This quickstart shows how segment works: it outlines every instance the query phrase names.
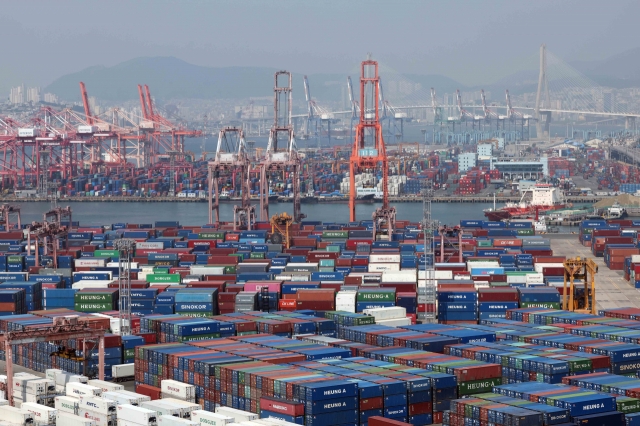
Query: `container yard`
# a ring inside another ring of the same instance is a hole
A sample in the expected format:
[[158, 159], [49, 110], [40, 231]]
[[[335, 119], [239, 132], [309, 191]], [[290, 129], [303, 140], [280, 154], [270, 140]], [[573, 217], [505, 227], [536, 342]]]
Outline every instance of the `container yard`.
[[[101, 353], [97, 337], [57, 338], [11, 346], [15, 374], [0, 383], [6, 402], [0, 409], [18, 424], [65, 422], [88, 424], [204, 424], [308, 425], [463, 424], [477, 420], [507, 425], [519, 419], [520, 424], [637, 424], [640, 420], [640, 299], [635, 280], [637, 253], [633, 220], [583, 220], [576, 235], [537, 235], [531, 222], [495, 222], [466, 219], [445, 234], [436, 233], [433, 240], [435, 298], [429, 296], [422, 224], [399, 221], [389, 240], [374, 240], [372, 222], [328, 223], [305, 221], [291, 226], [291, 246], [271, 243], [271, 234], [260, 221], [254, 231], [235, 231], [206, 226], [187, 226], [176, 221], [141, 224], [117, 223], [99, 226], [71, 222], [67, 240], [59, 240], [55, 267], [41, 265], [52, 253], [27, 254], [27, 232], [1, 231], [0, 244], [7, 247], [0, 258], [1, 334], [18, 340], [23, 332], [46, 336], [64, 323], [68, 332], [90, 329], [104, 334]], [[595, 259], [597, 266], [597, 315], [563, 308], [564, 261], [577, 255]], [[124, 239], [134, 242], [129, 258], [118, 248]], [[122, 276], [124, 262], [130, 264], [127, 276]], [[129, 298], [122, 298], [129, 280]], [[336, 424], [336, 412], [344, 422]], [[6, 364], [7, 350], [0, 353]]]

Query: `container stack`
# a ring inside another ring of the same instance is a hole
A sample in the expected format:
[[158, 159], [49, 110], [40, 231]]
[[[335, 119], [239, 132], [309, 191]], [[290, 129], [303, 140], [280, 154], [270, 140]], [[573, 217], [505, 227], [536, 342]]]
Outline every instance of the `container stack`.
[[218, 314], [218, 303], [217, 288], [208, 288], [206, 289], [183, 289], [177, 292], [175, 296], [175, 311], [177, 314], [195, 317], [208, 317]]
[[236, 294], [235, 297], [234, 312], [240, 313], [245, 312], [254, 311], [258, 309], [258, 299], [259, 293], [256, 291], [241, 291]]
[[78, 291], [75, 289], [59, 289], [43, 289], [43, 309], [51, 310], [52, 309], [64, 308], [73, 310], [75, 306], [75, 293]]
[[514, 309], [519, 307], [519, 294], [517, 289], [513, 288], [482, 288], [478, 290], [478, 302], [479, 320], [499, 318], [506, 318], [506, 313], [508, 309]]
[[0, 316], [3, 316], [19, 314], [25, 314], [27, 311], [25, 297], [26, 299], [26, 293], [24, 289], [0, 289]]
[[150, 315], [154, 313], [155, 307], [155, 299], [157, 295], [157, 289], [131, 289], [131, 313], [140, 316]]
[[356, 312], [362, 312], [367, 309], [372, 309], [390, 307], [395, 306], [396, 295], [395, 288], [359, 288], [357, 295]]
[[27, 373], [18, 373], [13, 376], [10, 385], [13, 389], [14, 405], [19, 409], [24, 402], [28, 402], [51, 406], [56, 395], [56, 383], [52, 380], [46, 379]]
[[74, 297], [74, 309], [79, 312], [97, 313], [114, 310], [118, 310], [119, 294], [119, 289], [114, 289], [102, 288], [98, 289], [94, 288], [86, 288], [78, 291]]
[[76, 414], [81, 418], [88, 419], [94, 422], [96, 426], [109, 426], [117, 423], [117, 406], [116, 402], [108, 399], [104, 399], [97, 396], [89, 395], [85, 395], [78, 399], [78, 406]]
[[437, 313], [439, 321], [445, 324], [476, 323], [478, 320], [478, 295], [475, 289], [471, 290], [442, 289], [437, 292]]
[[561, 298], [560, 294], [555, 287], [544, 287], [540, 288], [518, 288], [519, 302], [521, 308], [538, 308], [561, 309]]

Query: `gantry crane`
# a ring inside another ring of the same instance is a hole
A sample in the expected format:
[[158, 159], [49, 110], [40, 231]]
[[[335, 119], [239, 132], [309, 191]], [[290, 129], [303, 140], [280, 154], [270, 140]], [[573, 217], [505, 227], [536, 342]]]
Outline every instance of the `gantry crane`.
[[350, 221], [356, 222], [356, 196], [355, 175], [356, 171], [374, 170], [380, 168], [382, 173], [382, 188], [383, 198], [382, 207], [376, 209], [373, 214], [373, 240], [386, 238], [391, 240], [395, 224], [396, 212], [395, 208], [389, 206], [388, 174], [388, 163], [379, 115], [379, 86], [378, 63], [370, 59], [361, 63], [360, 96], [360, 121], [356, 128], [356, 133], [350, 161], [350, 176], [349, 199]]
[[358, 102], [355, 98], [353, 93], [353, 89], [351, 77], [348, 75], [347, 80], [348, 92], [349, 96], [351, 116], [350, 121], [350, 129], [349, 140], [353, 140], [354, 135], [353, 134], [355, 125], [358, 121], [359, 117], [359, 110], [360, 108]]
[[[28, 249], [27, 254], [31, 256], [31, 243], [33, 238], [34, 244], [35, 266], [44, 266], [57, 268], [57, 251], [59, 246], [59, 242], [62, 238], [66, 241], [68, 234], [66, 226], [60, 226], [54, 223], [43, 223], [33, 222], [28, 229], [27, 245]], [[40, 245], [44, 247], [43, 256], [51, 256], [51, 263], [46, 265], [41, 265], [39, 250]]]
[[[570, 311], [595, 315], [596, 313], [596, 299], [595, 276], [598, 271], [598, 267], [592, 259], [583, 259], [577, 257], [574, 259], [567, 259], [563, 262], [564, 268], [563, 297], [562, 309]], [[576, 284], [574, 280], [581, 280], [582, 283]]]
[[21, 220], [20, 207], [15, 206], [7, 204], [0, 205], [0, 223], [4, 228], [5, 231], [9, 231], [12, 229], [22, 229]]
[[[88, 340], [98, 340], [98, 378], [104, 381], [104, 338], [105, 330], [97, 329], [92, 328], [88, 323], [82, 323], [78, 322], [78, 316], [68, 316], [64, 317], [55, 317], [51, 326], [40, 328], [30, 328], [25, 331], [9, 331], [0, 335], [0, 347], [3, 347], [6, 357], [6, 371], [8, 380], [12, 380], [13, 376], [13, 346], [24, 345], [41, 342], [64, 342], [75, 339], [82, 339], [83, 345], [83, 358], [86, 366], [88, 360], [86, 342]], [[7, 387], [7, 398], [10, 404], [13, 405], [13, 385], [11, 382]]]
[[[260, 218], [264, 221], [269, 220], [269, 177], [274, 173], [288, 174], [292, 182], [293, 198], [293, 222], [299, 222], [306, 217], [301, 211], [301, 191], [300, 184], [301, 162], [295, 140], [292, 119], [292, 80], [291, 73], [287, 71], [279, 71], [275, 73], [274, 98], [274, 123], [270, 131], [268, 143], [261, 165], [259, 197], [260, 201]], [[279, 147], [279, 139], [283, 135], [283, 144]]]
[[241, 190], [241, 205], [234, 206], [234, 230], [252, 230], [256, 220], [255, 208], [250, 202], [250, 186], [249, 181], [251, 164], [246, 147], [243, 130], [237, 127], [226, 127], [220, 130], [215, 156], [208, 164], [208, 187], [209, 209], [209, 223], [214, 223], [214, 211], [216, 224], [220, 222], [219, 205], [219, 179], [222, 173], [230, 173], [234, 176], [240, 174]]

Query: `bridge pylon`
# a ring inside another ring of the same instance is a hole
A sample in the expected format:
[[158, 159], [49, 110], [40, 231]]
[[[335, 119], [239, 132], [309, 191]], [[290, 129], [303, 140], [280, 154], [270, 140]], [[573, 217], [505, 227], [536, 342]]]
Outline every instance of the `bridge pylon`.
[[542, 44], [540, 48], [540, 58], [539, 79], [536, 97], [535, 112], [538, 120], [536, 125], [537, 135], [538, 139], [549, 135], [549, 127], [551, 119], [551, 113], [545, 113], [544, 127], [543, 128], [542, 117], [540, 111], [542, 105], [541, 102], [541, 95], [544, 95], [544, 108], [550, 108], [551, 106], [547, 74], [546, 45]]

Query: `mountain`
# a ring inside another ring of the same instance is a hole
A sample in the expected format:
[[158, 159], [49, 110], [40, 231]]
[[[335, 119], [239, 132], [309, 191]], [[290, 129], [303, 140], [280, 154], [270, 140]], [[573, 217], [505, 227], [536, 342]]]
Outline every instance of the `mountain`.
[[138, 98], [137, 84], [148, 84], [154, 97], [165, 99], [172, 98], [244, 98], [252, 96], [268, 96], [272, 91], [274, 69], [249, 67], [210, 68], [194, 65], [173, 57], [144, 57], [130, 60], [111, 67], [96, 66], [60, 77], [43, 90], [55, 94], [62, 99], [80, 101], [79, 81], [84, 82], [90, 95], [102, 100], [116, 102]]
[[[254, 97], [273, 96], [273, 80], [276, 69], [259, 67], [230, 67], [220, 68], [197, 66], [174, 57], [139, 57], [111, 67], [99, 66], [91, 67], [78, 72], [62, 76], [45, 88], [44, 92], [54, 93], [62, 100], [81, 101], [78, 83], [82, 81], [86, 84], [88, 93], [103, 101], [118, 102], [138, 99], [137, 84], [147, 84], [155, 98], [164, 100], [179, 98], [204, 99], [243, 99]], [[346, 82], [347, 74], [313, 74], [308, 76], [312, 97], [320, 102], [335, 102], [342, 99], [347, 101]], [[420, 85], [423, 90], [434, 86], [440, 91], [450, 91], [462, 86], [458, 83], [444, 76], [436, 75], [409, 75], [404, 78]], [[292, 82], [295, 99], [303, 99], [303, 74], [292, 73]], [[358, 92], [358, 75], [351, 75], [356, 96]]]

